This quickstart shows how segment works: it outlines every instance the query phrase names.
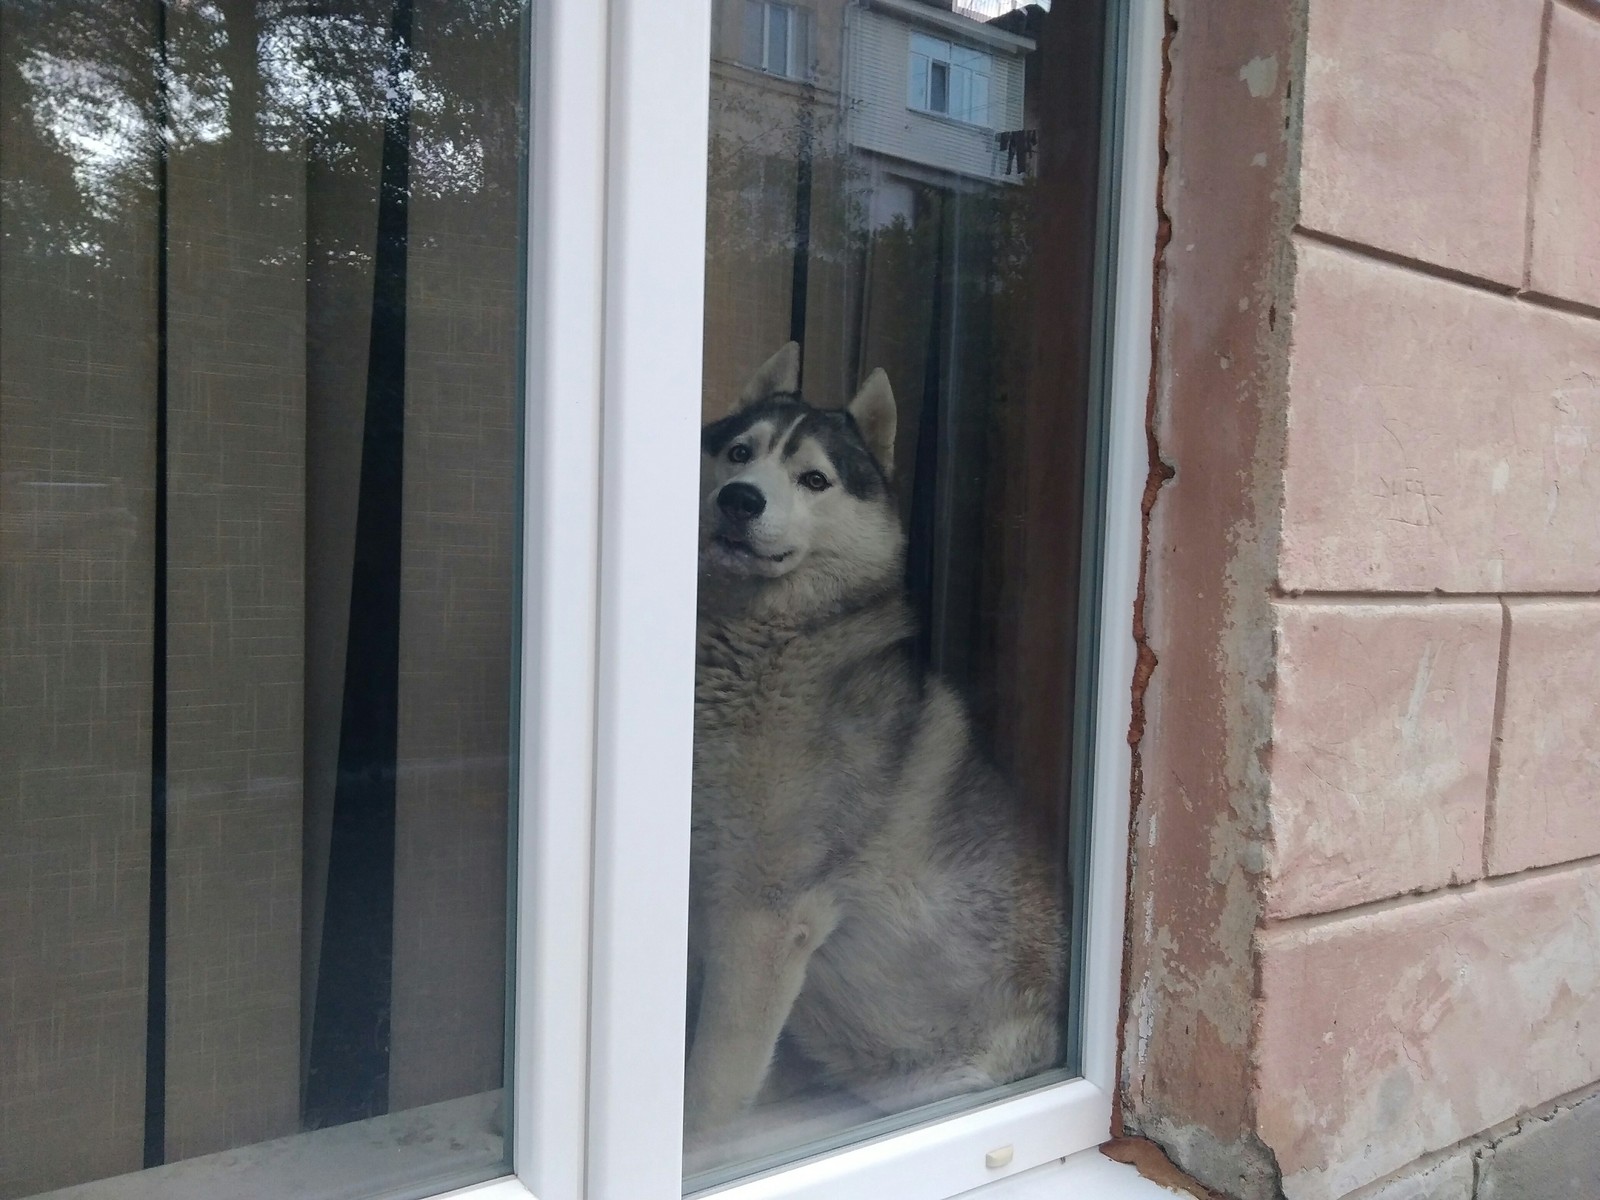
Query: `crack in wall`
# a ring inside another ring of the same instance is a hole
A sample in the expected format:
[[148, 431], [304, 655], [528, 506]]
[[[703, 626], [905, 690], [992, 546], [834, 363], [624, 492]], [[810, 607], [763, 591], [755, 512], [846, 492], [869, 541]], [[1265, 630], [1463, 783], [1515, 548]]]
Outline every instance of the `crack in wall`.
[[1136, 653], [1127, 739], [1130, 749], [1130, 794], [1124, 940], [1118, 1034], [1119, 1085], [1113, 1098], [1112, 1131], [1115, 1136], [1124, 1136], [1124, 1101], [1128, 1083], [1125, 1030], [1130, 1016], [1137, 837], [1143, 791], [1142, 742], [1146, 724], [1145, 696], [1159, 660], [1150, 644], [1146, 620], [1152, 513], [1161, 487], [1177, 473], [1161, 456], [1157, 432], [1157, 401], [1161, 354], [1161, 314], [1164, 263], [1172, 235], [1172, 225], [1165, 203], [1166, 177], [1170, 155], [1168, 106], [1172, 72], [1171, 47], [1179, 25], [1169, 3], [1165, 5], [1158, 112], [1156, 195], [1157, 228], [1153, 256], [1151, 300], [1150, 369], [1146, 398], [1145, 427], [1147, 454], [1147, 476], [1141, 497], [1139, 571], [1131, 620]]
[[1502, 1145], [1533, 1127], [1548, 1124], [1587, 1105], [1600, 1103], [1600, 1086], [1590, 1085], [1585, 1089], [1565, 1095], [1513, 1118], [1452, 1148], [1450, 1152], [1470, 1151], [1473, 1171], [1472, 1196], [1475, 1200], [1483, 1195], [1487, 1168]]

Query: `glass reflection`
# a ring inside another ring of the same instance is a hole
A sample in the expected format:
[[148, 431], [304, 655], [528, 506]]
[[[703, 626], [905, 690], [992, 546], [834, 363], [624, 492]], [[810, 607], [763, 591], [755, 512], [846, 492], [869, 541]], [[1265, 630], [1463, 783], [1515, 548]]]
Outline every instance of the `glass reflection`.
[[21, 1197], [153, 1167], [143, 1186], [165, 1196], [205, 1195], [220, 1175], [257, 1194], [318, 1194], [360, 1179], [386, 1194], [418, 1194], [500, 1173], [507, 831], [516, 519], [526, 12], [525, 0], [152, 0], [63, 4], [8, 0], [0, 14], [0, 744], [0, 977], [8, 1000], [0, 1046], [0, 1197]]
[[[703, 413], [702, 522], [685, 1165], [691, 1190], [1074, 1070], [1083, 819], [1078, 604], [1089, 452], [1106, 6], [1005, 0], [718, 0], [712, 37]], [[773, 29], [802, 30], [803, 57], [773, 55]]]

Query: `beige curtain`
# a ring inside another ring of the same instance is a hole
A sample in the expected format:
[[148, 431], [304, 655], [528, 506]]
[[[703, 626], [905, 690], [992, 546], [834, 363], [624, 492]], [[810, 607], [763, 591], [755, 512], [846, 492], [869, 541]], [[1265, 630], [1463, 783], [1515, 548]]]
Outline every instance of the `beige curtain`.
[[[168, 1162], [300, 1131], [320, 966], [341, 951], [323, 937], [343, 703], [359, 489], [373, 302], [382, 113], [362, 117], [353, 101], [385, 55], [391, 0], [327, 7], [236, 0], [217, 6], [93, 3], [55, 12], [11, 5], [0, 18], [0, 246], [0, 1200], [139, 1169], [147, 1162], [147, 1080], [160, 1115], [154, 1157]], [[391, 985], [384, 1107], [392, 1111], [496, 1088], [502, 1076], [521, 355], [521, 5], [417, 0], [411, 38], [419, 78], [411, 123], [404, 346], [405, 392], [395, 781]], [[152, 908], [152, 845], [165, 855], [166, 882]], [[335, 91], [346, 99], [338, 121], [317, 106]]]

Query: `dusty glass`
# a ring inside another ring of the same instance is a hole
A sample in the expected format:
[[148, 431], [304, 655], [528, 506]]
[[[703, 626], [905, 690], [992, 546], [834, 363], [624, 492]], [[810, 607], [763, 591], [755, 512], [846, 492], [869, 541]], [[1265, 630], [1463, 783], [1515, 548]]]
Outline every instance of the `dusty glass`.
[[[1084, 598], [1093, 594], [1100, 400], [1096, 374], [1105, 301], [1105, 90], [1114, 37], [1106, 4], [813, 0], [788, 6], [720, 0], [712, 31], [688, 1049], [686, 1068], [686, 1184], [691, 1190], [1076, 1072], [1085, 857], [1088, 631]], [[752, 56], [785, 6], [806, 30], [807, 61], [780, 69]]]
[[526, 0], [96, 0], [64, 5], [8, 0], [0, 14], [0, 371], [0, 1198], [87, 1184], [73, 1196], [418, 1195], [502, 1173], [507, 861], [517, 533], [527, 21]]

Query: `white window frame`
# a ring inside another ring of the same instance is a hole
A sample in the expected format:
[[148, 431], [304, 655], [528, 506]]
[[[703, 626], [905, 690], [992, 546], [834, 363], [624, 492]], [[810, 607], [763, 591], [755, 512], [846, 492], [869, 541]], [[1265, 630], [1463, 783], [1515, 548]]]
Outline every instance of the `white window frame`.
[[[509, 1009], [510, 1176], [449, 1194], [481, 1200], [672, 1200], [680, 1194], [696, 538], [708, 84], [710, 44], [711, 0], [535, 0], [532, 67], [521, 728], [515, 847], [514, 994]], [[1140, 495], [1145, 479], [1144, 405], [1150, 367], [1149, 333], [1162, 17], [1158, 0], [1131, 0], [1114, 281], [1105, 552], [1102, 591], [1083, 1026], [1083, 1075], [717, 1190], [724, 1200], [938, 1200], [1060, 1160], [1085, 1197], [1108, 1197], [1102, 1158], [1086, 1151], [1109, 1136], [1116, 1071], [1130, 765], [1125, 733], [1135, 653], [1130, 627], [1138, 572]], [[985, 1153], [1009, 1145], [1010, 1165], [987, 1168]], [[1022, 1197], [1027, 1176], [1004, 1191]]]

